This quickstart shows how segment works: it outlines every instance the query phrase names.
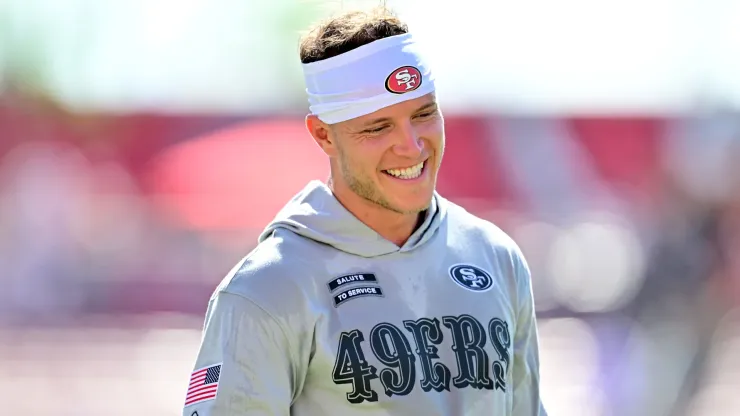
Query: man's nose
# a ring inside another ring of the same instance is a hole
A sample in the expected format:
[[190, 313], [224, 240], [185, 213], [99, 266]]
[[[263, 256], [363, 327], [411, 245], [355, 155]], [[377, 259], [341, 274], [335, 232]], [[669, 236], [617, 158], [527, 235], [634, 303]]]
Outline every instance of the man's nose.
[[424, 148], [424, 142], [412, 124], [410, 123], [404, 123], [398, 130], [398, 136], [393, 148], [394, 152], [398, 155], [412, 159], [418, 159], [421, 155]]

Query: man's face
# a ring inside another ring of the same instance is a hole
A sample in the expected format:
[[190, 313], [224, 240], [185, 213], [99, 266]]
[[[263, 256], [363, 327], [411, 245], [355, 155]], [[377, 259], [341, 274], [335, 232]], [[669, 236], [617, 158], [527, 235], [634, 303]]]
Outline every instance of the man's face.
[[428, 208], [435, 188], [437, 175], [444, 151], [444, 123], [433, 93], [418, 98], [393, 105], [368, 115], [332, 125], [328, 128], [337, 149], [332, 156], [333, 168], [337, 171], [333, 176], [334, 181], [341, 181], [356, 194], [365, 199], [394, 212], [405, 214], [418, 213]]

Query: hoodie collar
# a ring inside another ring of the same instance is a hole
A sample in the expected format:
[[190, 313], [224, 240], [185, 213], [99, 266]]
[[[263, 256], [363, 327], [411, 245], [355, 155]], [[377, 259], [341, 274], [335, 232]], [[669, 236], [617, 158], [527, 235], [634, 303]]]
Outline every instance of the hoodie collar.
[[269, 237], [277, 230], [282, 228], [321, 243], [330, 245], [344, 252], [364, 257], [374, 257], [399, 252], [408, 252], [424, 244], [433, 236], [446, 214], [446, 201], [435, 192], [431, 203], [424, 220], [403, 246], [399, 247], [381, 236], [358, 219], [341, 204], [326, 185], [318, 181], [311, 181], [304, 189], [293, 197], [277, 215], [258, 238], [260, 243]]

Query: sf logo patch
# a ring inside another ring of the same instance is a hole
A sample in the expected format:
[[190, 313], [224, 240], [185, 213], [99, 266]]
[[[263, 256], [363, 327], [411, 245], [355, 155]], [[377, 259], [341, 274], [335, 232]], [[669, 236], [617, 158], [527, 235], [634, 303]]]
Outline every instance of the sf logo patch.
[[421, 86], [422, 78], [420, 71], [416, 68], [412, 66], [404, 66], [393, 71], [386, 79], [385, 86], [388, 91], [395, 94], [401, 94], [415, 90]]
[[467, 264], [458, 264], [451, 267], [450, 266], [449, 273], [453, 281], [462, 287], [471, 291], [482, 292], [489, 290], [493, 285], [493, 279], [489, 273], [478, 267]]

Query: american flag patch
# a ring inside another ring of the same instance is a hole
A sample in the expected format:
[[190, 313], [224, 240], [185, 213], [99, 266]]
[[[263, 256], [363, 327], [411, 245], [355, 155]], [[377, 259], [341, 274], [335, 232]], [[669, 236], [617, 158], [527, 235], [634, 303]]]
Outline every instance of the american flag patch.
[[194, 371], [191, 376], [186, 396], [185, 403], [186, 407], [193, 404], [213, 399], [216, 397], [220, 377], [221, 363]]

